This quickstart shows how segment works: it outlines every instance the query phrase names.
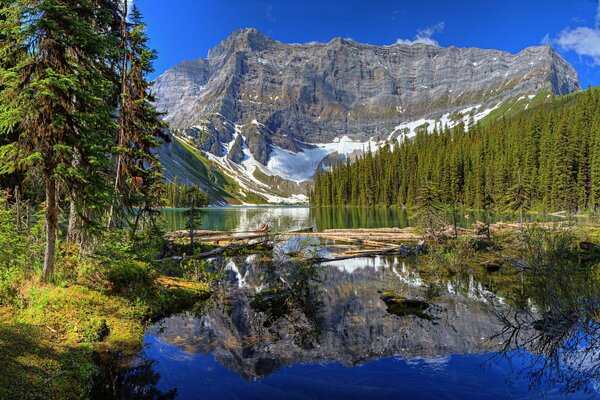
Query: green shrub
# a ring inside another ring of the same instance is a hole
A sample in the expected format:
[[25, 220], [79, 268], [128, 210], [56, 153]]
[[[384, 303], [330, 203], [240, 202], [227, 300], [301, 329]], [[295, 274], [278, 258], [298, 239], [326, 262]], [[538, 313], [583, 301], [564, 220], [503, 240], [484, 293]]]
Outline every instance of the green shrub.
[[152, 262], [160, 257], [160, 255], [164, 252], [165, 242], [164, 236], [165, 232], [165, 228], [155, 220], [154, 222], [141, 231], [134, 237], [128, 240], [132, 243], [130, 250], [138, 259], [148, 262]]
[[221, 279], [223, 274], [213, 268], [209, 262], [205, 260], [196, 260], [192, 259], [181, 263], [180, 267], [182, 272], [181, 277], [186, 280], [191, 281], [200, 282], [207, 282], [209, 283], [217, 281]]
[[81, 335], [84, 340], [91, 343], [98, 342], [102, 341], [110, 332], [107, 322], [105, 318], [100, 318], [94, 317], [89, 320], [83, 327]]
[[136, 292], [145, 290], [153, 285], [155, 272], [151, 266], [144, 262], [130, 259], [132, 260], [117, 260], [110, 265], [106, 271], [106, 278], [112, 285], [113, 290], [120, 292]]
[[18, 288], [22, 282], [23, 274], [21, 270], [16, 267], [12, 267], [8, 268], [0, 268], [0, 305], [19, 305], [20, 301]]

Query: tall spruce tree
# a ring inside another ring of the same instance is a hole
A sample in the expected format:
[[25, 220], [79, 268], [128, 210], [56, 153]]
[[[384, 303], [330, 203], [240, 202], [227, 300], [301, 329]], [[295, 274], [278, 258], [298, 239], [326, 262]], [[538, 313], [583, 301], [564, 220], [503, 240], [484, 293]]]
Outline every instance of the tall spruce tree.
[[[19, 126], [19, 138], [1, 147], [0, 152], [4, 170], [22, 170], [30, 174], [39, 174], [45, 183], [46, 245], [43, 268], [43, 278], [47, 280], [53, 275], [58, 228], [60, 193], [66, 193], [83, 208], [97, 208], [106, 203], [108, 188], [106, 150], [111, 145], [114, 110], [107, 99], [111, 97], [113, 79], [108, 60], [114, 47], [111, 31], [112, 15], [96, 1], [38, 0], [15, 0], [3, 3], [1, 13], [6, 20], [0, 28], [0, 33], [6, 38], [0, 44], [0, 92], [0, 133], [6, 134]], [[72, 163], [75, 153], [80, 163]], [[12, 59], [12, 64], [8, 66], [4, 60]]]
[[120, 105], [118, 119], [119, 127], [114, 185], [117, 195], [117, 201], [112, 204], [109, 219], [109, 225], [113, 224], [118, 216], [115, 207], [121, 211], [120, 217], [125, 219], [135, 206], [139, 208], [132, 228], [134, 233], [141, 215], [159, 203], [162, 196], [162, 170], [158, 159], [152, 150], [158, 146], [158, 139], [168, 140], [164, 132], [165, 125], [160, 119], [160, 115], [152, 104], [155, 100], [151, 92], [151, 84], [146, 78], [153, 70], [153, 62], [156, 58], [156, 52], [148, 47], [148, 38], [146, 34], [146, 27], [139, 9], [134, 5], [132, 9], [128, 10], [127, 0], [123, 0], [123, 11], [121, 29], [121, 51], [122, 63], [120, 71], [121, 79]]

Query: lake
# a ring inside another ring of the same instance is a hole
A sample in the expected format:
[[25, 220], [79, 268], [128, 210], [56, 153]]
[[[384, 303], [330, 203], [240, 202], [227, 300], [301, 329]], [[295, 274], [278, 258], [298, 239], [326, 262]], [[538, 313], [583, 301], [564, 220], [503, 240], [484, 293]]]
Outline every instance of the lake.
[[[401, 258], [392, 256], [330, 262], [319, 266], [286, 262], [272, 263], [251, 256], [211, 259], [213, 269], [224, 272], [213, 297], [193, 310], [161, 320], [147, 329], [144, 349], [128, 367], [115, 367], [110, 372], [112, 387], [97, 390], [97, 398], [143, 399], [507, 399], [550, 398], [588, 399], [598, 397], [599, 354], [597, 308], [592, 319], [582, 316], [550, 319], [538, 311], [537, 292], [565, 286], [560, 278], [544, 280], [540, 287], [524, 282], [523, 272], [509, 268], [493, 273], [478, 265], [457, 273], [433, 267], [422, 257]], [[267, 221], [278, 230], [311, 225], [317, 228], [405, 226], [411, 222], [404, 211], [384, 209], [322, 209], [302, 207], [211, 208], [204, 210], [203, 229], [247, 229]], [[423, 299], [424, 308], [391, 308], [387, 293], [401, 293], [404, 298]], [[560, 305], [591, 304], [582, 291], [574, 290], [561, 292]], [[172, 227], [179, 227], [181, 216], [169, 210]], [[462, 225], [477, 219], [479, 215], [462, 213]]]
[[[414, 224], [414, 217], [409, 214], [407, 210], [400, 208], [372, 207], [315, 207], [295, 206], [283, 207], [258, 206], [254, 207], [212, 207], [197, 209], [198, 218], [200, 223], [198, 229], [217, 230], [252, 230], [262, 223], [267, 223], [275, 230], [281, 230], [305, 227], [314, 227], [319, 231], [327, 229], [362, 228], [406, 227]], [[166, 209], [163, 213], [169, 230], [185, 229], [188, 219], [186, 215], [186, 209]], [[468, 227], [476, 221], [482, 221], [486, 218], [483, 212], [470, 210], [460, 210], [456, 212], [458, 226]], [[559, 219], [552, 216], [534, 213], [524, 215], [528, 221], [554, 221]], [[516, 215], [512, 216], [504, 213], [492, 215], [493, 222], [511, 219], [515, 221]]]

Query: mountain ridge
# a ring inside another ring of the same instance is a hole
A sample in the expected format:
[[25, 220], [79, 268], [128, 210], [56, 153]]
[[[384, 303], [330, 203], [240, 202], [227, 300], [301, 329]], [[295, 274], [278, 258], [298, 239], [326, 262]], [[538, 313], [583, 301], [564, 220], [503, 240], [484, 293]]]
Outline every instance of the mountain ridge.
[[[478, 122], [508, 100], [524, 97], [529, 100], [540, 94], [566, 94], [581, 90], [576, 72], [551, 46], [533, 46], [514, 54], [498, 50], [433, 46], [424, 44], [380, 46], [359, 43], [338, 37], [326, 43], [288, 44], [276, 41], [251, 28], [237, 30], [209, 52], [208, 57], [182, 63], [168, 70], [155, 80], [158, 110], [165, 113], [172, 130], [191, 143], [240, 184], [243, 190], [265, 196], [274, 193], [278, 188], [262, 187], [266, 176], [298, 183], [309, 180], [317, 169], [365, 150], [369, 145], [374, 148], [384, 141], [409, 137], [424, 126], [430, 131], [436, 126]], [[306, 189], [285, 184], [298, 196]]]

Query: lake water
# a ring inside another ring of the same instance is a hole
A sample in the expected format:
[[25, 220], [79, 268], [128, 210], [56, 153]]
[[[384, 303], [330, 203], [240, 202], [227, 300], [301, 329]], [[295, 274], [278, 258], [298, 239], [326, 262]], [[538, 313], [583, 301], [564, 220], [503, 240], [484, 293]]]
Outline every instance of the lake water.
[[[268, 223], [274, 230], [282, 230], [303, 227], [314, 227], [319, 231], [326, 229], [359, 228], [408, 227], [414, 224], [414, 218], [403, 208], [367, 207], [278, 207], [258, 206], [256, 207], [213, 207], [197, 209], [196, 213], [199, 217], [199, 228], [211, 230], [246, 230], [253, 229], [262, 223]], [[173, 230], [185, 229], [188, 219], [185, 209], [166, 209], [164, 213], [168, 229]], [[456, 213], [458, 225], [462, 227], [468, 227], [476, 221], [483, 221], [485, 217], [482, 211], [462, 210]], [[559, 220], [555, 217], [539, 214], [527, 214], [526, 219], [530, 221], [546, 221]], [[498, 214], [492, 217], [495, 222], [505, 220], [515, 220], [516, 216], [505, 214]]]
[[[211, 300], [186, 313], [169, 317], [151, 326], [145, 334], [145, 348], [129, 367], [111, 370], [110, 390], [105, 387], [96, 393], [97, 398], [142, 399], [522, 399], [536, 398], [585, 399], [598, 397], [597, 379], [600, 366], [600, 339], [596, 304], [579, 288], [560, 292], [560, 307], [593, 304], [593, 318], [569, 315], [565, 322], [559, 317], [543, 319], [537, 307], [535, 290], [551, 290], [565, 286], [563, 280], [543, 280], [539, 287], [527, 281], [522, 272], [506, 267], [492, 274], [478, 265], [457, 273], [433, 267], [425, 257], [402, 259], [394, 256], [331, 262], [320, 266], [262, 261], [253, 256], [212, 259], [213, 268], [225, 272]], [[213, 229], [245, 229], [265, 220], [282, 229], [310, 225], [322, 229], [338, 227], [405, 226], [410, 221], [403, 212], [386, 210], [327, 210], [291, 207], [287, 208], [207, 209], [203, 227]], [[421, 299], [426, 309], [392, 309], [387, 301], [390, 292], [409, 299]], [[539, 321], [552, 321], [552, 330]]]

